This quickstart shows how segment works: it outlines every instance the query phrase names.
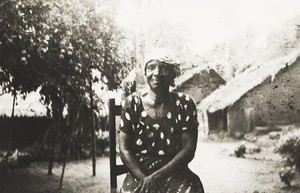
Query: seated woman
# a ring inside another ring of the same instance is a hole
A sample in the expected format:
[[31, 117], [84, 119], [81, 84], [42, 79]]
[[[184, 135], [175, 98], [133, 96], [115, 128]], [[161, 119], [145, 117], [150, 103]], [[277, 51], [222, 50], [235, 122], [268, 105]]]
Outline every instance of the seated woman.
[[198, 124], [195, 104], [190, 97], [181, 93], [175, 93], [169, 91], [170, 86], [174, 86], [174, 80], [179, 71], [179, 66], [180, 62], [176, 60], [168, 50], [162, 49], [158, 49], [149, 55], [145, 62], [144, 72], [150, 89], [140, 96], [137, 92], [130, 95], [123, 104], [121, 116], [120, 148], [121, 158], [125, 165], [130, 169], [124, 181], [120, 192], [149, 193], [174, 193], [178, 192], [193, 193], [203, 193], [204, 191], [202, 184], [198, 176], [191, 171], [188, 167], [188, 163], [193, 159], [196, 148], [198, 134], [197, 130]]

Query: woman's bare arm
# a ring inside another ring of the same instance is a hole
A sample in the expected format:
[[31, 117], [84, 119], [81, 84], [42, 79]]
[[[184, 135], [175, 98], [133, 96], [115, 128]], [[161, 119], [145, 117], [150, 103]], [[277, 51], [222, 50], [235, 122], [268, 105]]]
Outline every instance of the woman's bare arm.
[[184, 132], [182, 134], [182, 148], [170, 162], [163, 167], [157, 171], [153, 173], [153, 175], [162, 176], [169, 176], [172, 171], [174, 171], [175, 168], [179, 166], [186, 165], [194, 158], [194, 156], [197, 144], [198, 133], [196, 132], [192, 133]]
[[160, 169], [150, 175], [145, 177], [142, 182], [141, 191], [142, 192], [146, 191], [147, 187], [154, 186], [155, 186], [160, 182], [162, 177], [167, 178], [173, 172], [175, 168], [181, 165], [186, 165], [193, 159], [197, 144], [197, 133], [183, 133], [182, 136], [182, 148], [171, 161]]
[[141, 180], [145, 178], [146, 176], [142, 170], [138, 161], [136, 158], [136, 157], [132, 152], [130, 145], [132, 142], [132, 141], [129, 135], [123, 132], [120, 132], [119, 138], [119, 142], [120, 154], [121, 158], [124, 163], [128, 168], [133, 176], [134, 177], [139, 180]]

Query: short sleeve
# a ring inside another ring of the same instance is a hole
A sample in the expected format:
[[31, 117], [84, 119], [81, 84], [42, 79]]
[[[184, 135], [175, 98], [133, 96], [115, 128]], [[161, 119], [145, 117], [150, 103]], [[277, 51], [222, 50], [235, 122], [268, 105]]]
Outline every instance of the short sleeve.
[[196, 106], [192, 98], [191, 98], [187, 95], [183, 95], [181, 101], [183, 108], [182, 106], [183, 111], [182, 116], [183, 114], [182, 121], [182, 131], [185, 132], [197, 132], [198, 127], [199, 123], [198, 123]]
[[128, 134], [133, 134], [136, 123], [137, 117], [137, 112], [138, 106], [140, 99], [138, 96], [133, 95], [129, 95], [122, 103], [121, 115], [120, 124], [120, 130], [125, 133]]

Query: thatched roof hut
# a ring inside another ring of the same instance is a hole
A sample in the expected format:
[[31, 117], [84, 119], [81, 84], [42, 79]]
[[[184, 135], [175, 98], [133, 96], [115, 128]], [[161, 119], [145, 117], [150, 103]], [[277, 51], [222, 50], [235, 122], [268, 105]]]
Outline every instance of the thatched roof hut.
[[232, 105], [250, 90], [259, 85], [265, 80], [270, 77], [271, 77], [272, 82], [279, 71], [287, 66], [289, 66], [295, 62], [300, 55], [300, 49], [298, 48], [289, 53], [282, 56], [278, 56], [278, 57], [254, 69], [247, 71], [232, 79], [228, 81], [225, 85], [221, 86], [212, 93], [207, 97], [198, 105], [198, 109], [207, 111], [211, 113], [215, 112], [215, 111], [224, 109], [227, 107]]
[[227, 82], [213, 69], [211, 69], [205, 66], [201, 66], [197, 67], [191, 68], [187, 70], [180, 76], [175, 80], [175, 84], [176, 86], [172, 89], [177, 92], [181, 92], [187, 94], [195, 100], [196, 104], [198, 104], [206, 97], [210, 94], [221, 85], [225, 84]]
[[[300, 104], [298, 100], [299, 92], [299, 83], [300, 79], [298, 75], [300, 72], [300, 49], [297, 48], [286, 54], [277, 57], [254, 69], [251, 69], [228, 81], [225, 85], [221, 86], [204, 99], [201, 102], [197, 107], [204, 118], [203, 124], [207, 131], [217, 128], [227, 130], [230, 134], [239, 133], [243, 133], [251, 131], [258, 125], [271, 124], [291, 124], [298, 120], [298, 113], [300, 113]], [[219, 113], [220, 117], [213, 117], [210, 122], [210, 118], [211, 113]]]

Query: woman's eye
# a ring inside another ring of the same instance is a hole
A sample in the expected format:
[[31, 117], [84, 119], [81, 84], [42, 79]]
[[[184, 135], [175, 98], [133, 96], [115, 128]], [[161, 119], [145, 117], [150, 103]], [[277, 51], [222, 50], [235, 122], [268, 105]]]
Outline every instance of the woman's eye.
[[163, 66], [159, 69], [163, 72], [167, 72], [168, 70], [167, 66]]
[[150, 65], [146, 68], [146, 72], [150, 73], [154, 71], [157, 67], [157, 65], [151, 65], [150, 67]]
[[152, 71], [153, 70], [157, 67], [153, 65], [154, 66], [148, 66], [147, 69], [148, 70]]

